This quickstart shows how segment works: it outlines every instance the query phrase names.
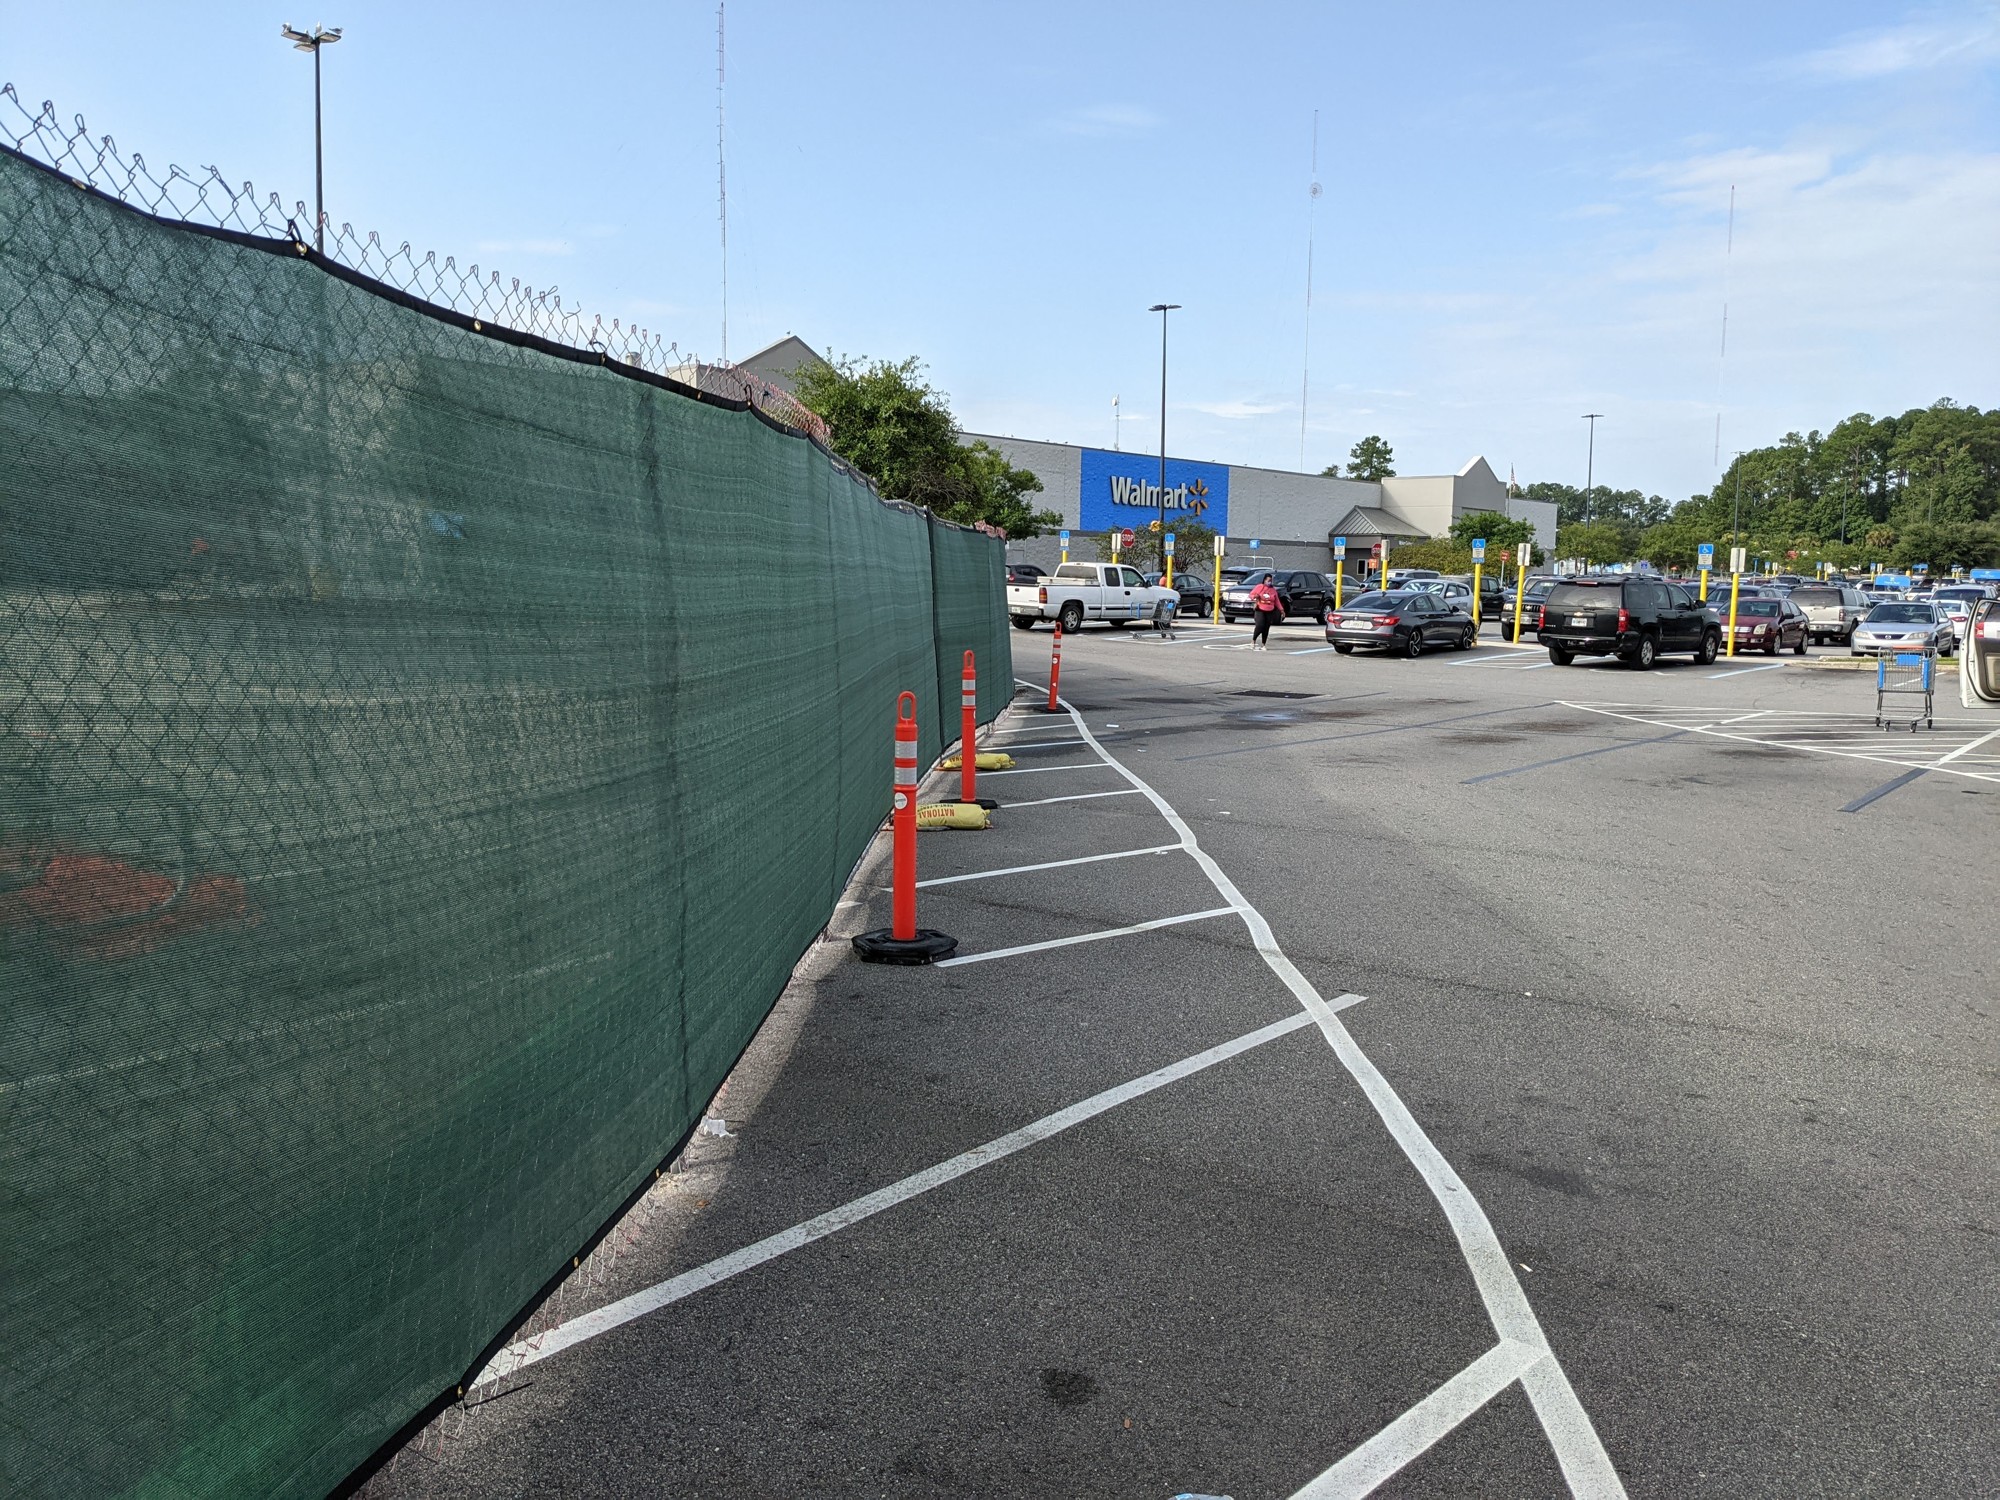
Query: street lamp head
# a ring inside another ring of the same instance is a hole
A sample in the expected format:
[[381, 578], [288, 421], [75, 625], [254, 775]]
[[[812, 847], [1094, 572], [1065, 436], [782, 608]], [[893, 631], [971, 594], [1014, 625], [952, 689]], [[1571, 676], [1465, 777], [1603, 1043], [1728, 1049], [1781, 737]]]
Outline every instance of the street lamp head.
[[296, 50], [315, 52], [323, 45], [340, 41], [342, 34], [342, 28], [325, 28], [315, 25], [313, 32], [309, 34], [294, 27], [285, 22], [281, 26], [281, 36], [294, 43]]
[[1147, 310], [1151, 312], [1163, 312], [1180, 309], [1181, 305], [1177, 304], [1155, 304]]

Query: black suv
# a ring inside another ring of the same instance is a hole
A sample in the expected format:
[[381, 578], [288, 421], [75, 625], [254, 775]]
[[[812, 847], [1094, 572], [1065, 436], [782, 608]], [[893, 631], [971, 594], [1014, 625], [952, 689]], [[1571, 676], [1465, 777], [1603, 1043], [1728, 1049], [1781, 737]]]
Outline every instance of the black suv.
[[1701, 664], [1713, 663], [1721, 648], [1721, 630], [1711, 614], [1685, 589], [1656, 578], [1626, 577], [1594, 577], [1560, 581], [1549, 591], [1539, 607], [1537, 637], [1555, 665], [1568, 665], [1577, 655], [1613, 655], [1641, 669], [1650, 668], [1661, 653], [1690, 653]]

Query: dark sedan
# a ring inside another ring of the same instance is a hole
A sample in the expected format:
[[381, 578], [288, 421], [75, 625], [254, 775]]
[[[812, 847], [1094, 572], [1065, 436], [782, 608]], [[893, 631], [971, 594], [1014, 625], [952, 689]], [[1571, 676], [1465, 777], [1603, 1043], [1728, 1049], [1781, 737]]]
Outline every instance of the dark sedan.
[[1338, 654], [1350, 654], [1359, 646], [1416, 657], [1429, 647], [1469, 648], [1474, 642], [1476, 631], [1470, 615], [1427, 591], [1368, 592], [1344, 603], [1343, 609], [1326, 611], [1325, 636]]

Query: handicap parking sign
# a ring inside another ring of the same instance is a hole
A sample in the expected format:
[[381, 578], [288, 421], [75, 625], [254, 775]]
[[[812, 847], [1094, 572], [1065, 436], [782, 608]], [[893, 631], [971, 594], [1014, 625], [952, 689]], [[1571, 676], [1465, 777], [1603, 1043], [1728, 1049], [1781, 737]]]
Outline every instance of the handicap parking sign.
[[1486, 540], [1482, 538], [1472, 540], [1472, 556], [1475, 563], [1484, 563], [1486, 551]]

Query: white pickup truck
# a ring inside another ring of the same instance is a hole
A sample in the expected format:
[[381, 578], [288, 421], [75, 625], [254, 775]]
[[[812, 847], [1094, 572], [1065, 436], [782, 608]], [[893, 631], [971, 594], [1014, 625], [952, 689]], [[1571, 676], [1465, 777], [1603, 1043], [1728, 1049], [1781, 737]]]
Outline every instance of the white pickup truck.
[[1074, 632], [1087, 620], [1106, 620], [1118, 629], [1132, 623], [1159, 623], [1171, 615], [1178, 602], [1178, 590], [1147, 585], [1140, 573], [1128, 565], [1105, 563], [1067, 563], [1035, 584], [1010, 584], [1007, 589], [1007, 611], [1015, 628], [1030, 629], [1040, 620], [1056, 620], [1065, 632]]

